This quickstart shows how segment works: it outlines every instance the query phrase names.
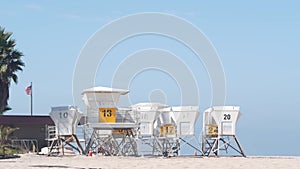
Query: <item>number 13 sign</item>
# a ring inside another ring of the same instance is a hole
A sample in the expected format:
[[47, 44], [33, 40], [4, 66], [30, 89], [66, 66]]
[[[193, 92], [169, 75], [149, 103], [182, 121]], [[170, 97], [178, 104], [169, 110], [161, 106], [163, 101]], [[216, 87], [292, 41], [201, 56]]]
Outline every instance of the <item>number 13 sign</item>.
[[115, 123], [116, 121], [116, 108], [99, 108], [99, 122], [102, 123]]

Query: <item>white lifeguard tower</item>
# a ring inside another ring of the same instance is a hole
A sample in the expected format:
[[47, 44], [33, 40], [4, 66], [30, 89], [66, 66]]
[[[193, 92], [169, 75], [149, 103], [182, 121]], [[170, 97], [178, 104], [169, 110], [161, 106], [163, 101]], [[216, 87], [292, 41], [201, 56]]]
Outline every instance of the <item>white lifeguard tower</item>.
[[204, 111], [203, 118], [202, 141], [202, 149], [203, 153], [207, 156], [220, 156], [221, 151], [227, 154], [231, 153], [230, 154], [234, 152], [245, 157], [245, 155], [240, 144], [237, 139], [236, 134], [236, 123], [240, 115], [240, 107], [236, 106], [216, 106], [208, 109]]
[[[196, 150], [203, 154], [200, 149], [200, 145], [198, 141], [194, 135], [194, 130], [195, 124], [199, 116], [198, 107], [196, 106], [172, 106], [174, 107], [169, 107], [158, 110], [160, 111], [160, 115], [157, 119], [155, 123], [156, 131], [155, 135], [159, 143], [162, 152], [164, 156], [171, 156], [178, 155], [181, 146], [179, 141], [182, 141]], [[190, 144], [190, 140], [185, 140], [186, 136], [191, 136], [196, 142], [196, 146]]]
[[[50, 143], [48, 154], [49, 155], [54, 152], [52, 151], [55, 150], [55, 153], [59, 153], [60, 148], [61, 149], [63, 154], [64, 154], [64, 149], [65, 145], [67, 145], [78, 151], [81, 155], [83, 153], [83, 149], [78, 138], [77, 137], [76, 132], [76, 128], [83, 114], [83, 113], [79, 111], [80, 110], [73, 106], [62, 106], [58, 107], [52, 107], [51, 109], [50, 116], [53, 121], [54, 121], [55, 125], [55, 136], [52, 138], [47, 139]], [[75, 142], [77, 146], [75, 146], [70, 143]]]
[[156, 149], [159, 149], [163, 156], [177, 156], [180, 148], [179, 139], [179, 137], [177, 137], [177, 126], [174, 114], [171, 107], [166, 107], [168, 108], [163, 108], [159, 110], [160, 113], [154, 124], [154, 135], [156, 139], [157, 143], [156, 145]]
[[[197, 121], [200, 114], [198, 110], [199, 110], [199, 107], [197, 106], [179, 106], [175, 107], [171, 107], [171, 111], [173, 112], [175, 119], [175, 120], [177, 127], [177, 136], [184, 144], [181, 144], [182, 147], [185, 144], [193, 148], [194, 150], [199, 152], [202, 156], [203, 154], [203, 152], [201, 150], [201, 146], [198, 140], [195, 136], [195, 125]], [[193, 140], [196, 145], [191, 144], [191, 140], [192, 142]]]
[[139, 103], [131, 106], [132, 111], [136, 116], [136, 123], [140, 124], [139, 125], [139, 130], [138, 134], [140, 137], [144, 137], [153, 136], [154, 128], [154, 123], [160, 113], [158, 110], [169, 106], [159, 103], [153, 103], [147, 102], [149, 103]]
[[93, 88], [87, 89], [82, 92], [84, 102], [87, 107], [87, 125], [92, 131], [85, 151], [86, 155], [90, 151], [101, 153], [107, 155], [137, 155], [137, 148], [135, 138], [135, 133], [137, 126], [134, 122], [127, 119], [125, 114], [130, 111], [125, 109], [119, 110], [117, 107], [117, 105], [120, 95], [124, 95], [128, 93], [128, 90], [117, 89], [104, 87], [95, 87]]
[[139, 103], [131, 106], [132, 113], [135, 115], [135, 119], [136, 125], [137, 123], [139, 127], [137, 131], [139, 144], [139, 153], [143, 155], [156, 155], [156, 153], [160, 153], [162, 151], [158, 147], [155, 135], [154, 134], [154, 128], [155, 130], [154, 124], [156, 120], [159, 117], [160, 113], [158, 110], [169, 106], [159, 103], [154, 103], [148, 102], [146, 103]]
[[198, 108], [197, 106], [185, 106], [171, 107], [167, 105], [159, 103], [148, 103], [142, 103], [136, 104], [131, 106], [132, 111], [135, 116], [136, 122], [139, 126], [138, 133], [139, 143], [139, 152], [140, 150], [144, 156], [146, 151], [152, 148], [152, 152], [147, 152], [152, 155], [174, 156], [178, 155], [178, 152], [180, 148], [180, 140], [192, 147], [196, 149], [202, 153], [198, 140], [194, 137], [197, 143], [197, 148], [189, 143], [189, 140], [184, 140], [184, 136], [194, 136], [194, 131], [195, 123], [199, 115]]

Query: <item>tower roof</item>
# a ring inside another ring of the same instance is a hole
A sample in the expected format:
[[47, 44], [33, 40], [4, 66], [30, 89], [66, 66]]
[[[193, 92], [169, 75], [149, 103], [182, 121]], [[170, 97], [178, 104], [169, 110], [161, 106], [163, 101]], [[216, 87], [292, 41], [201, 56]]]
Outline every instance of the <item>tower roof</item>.
[[89, 93], [119, 93], [123, 95], [127, 94], [128, 92], [129, 94], [129, 90], [119, 89], [106, 87], [98, 86], [99, 87], [95, 87], [83, 90], [82, 93], [82, 94]]

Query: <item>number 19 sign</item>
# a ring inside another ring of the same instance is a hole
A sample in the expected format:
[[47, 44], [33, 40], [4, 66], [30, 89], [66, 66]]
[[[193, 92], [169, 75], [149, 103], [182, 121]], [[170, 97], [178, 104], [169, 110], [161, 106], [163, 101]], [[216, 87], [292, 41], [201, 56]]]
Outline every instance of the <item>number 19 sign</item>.
[[102, 123], [115, 123], [116, 121], [116, 108], [99, 108], [99, 122]]

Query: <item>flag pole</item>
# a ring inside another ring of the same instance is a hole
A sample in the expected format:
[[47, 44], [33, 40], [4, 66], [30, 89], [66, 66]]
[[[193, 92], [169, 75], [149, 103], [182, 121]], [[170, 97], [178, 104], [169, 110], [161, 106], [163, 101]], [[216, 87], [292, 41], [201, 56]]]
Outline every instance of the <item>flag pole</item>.
[[31, 117], [33, 114], [33, 90], [32, 81], [31, 83], [31, 96], [30, 94], [31, 98]]

